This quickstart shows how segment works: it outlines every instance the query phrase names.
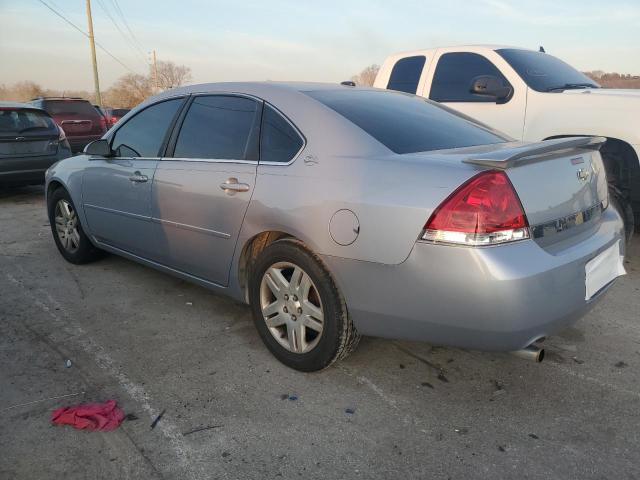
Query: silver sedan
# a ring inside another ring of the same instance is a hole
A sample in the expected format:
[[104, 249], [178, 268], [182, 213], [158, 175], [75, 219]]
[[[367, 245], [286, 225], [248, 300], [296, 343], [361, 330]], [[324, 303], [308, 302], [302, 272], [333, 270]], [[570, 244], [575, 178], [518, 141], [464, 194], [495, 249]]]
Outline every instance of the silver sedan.
[[47, 203], [54, 239], [65, 260], [84, 264], [109, 251], [249, 303], [259, 335], [274, 355], [288, 366], [305, 371], [320, 370], [355, 349], [361, 334], [417, 340], [478, 350], [514, 351], [539, 361], [544, 353], [538, 342], [584, 315], [623, 271], [622, 220], [615, 209], [609, 207], [606, 176], [598, 149], [605, 139], [584, 137], [551, 140], [535, 144], [519, 143], [450, 110], [413, 95], [343, 85], [263, 83], [199, 84], [166, 92], [136, 107], [101, 139], [89, 145], [84, 154], [58, 162], [47, 173]]

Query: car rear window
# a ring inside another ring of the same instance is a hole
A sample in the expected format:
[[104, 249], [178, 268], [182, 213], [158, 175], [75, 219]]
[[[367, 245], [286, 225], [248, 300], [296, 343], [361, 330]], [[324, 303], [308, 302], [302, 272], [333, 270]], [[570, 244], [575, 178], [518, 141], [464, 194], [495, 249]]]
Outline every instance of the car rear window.
[[400, 154], [500, 143], [509, 140], [498, 133], [476, 123], [467, 117], [455, 113], [451, 110], [417, 96], [397, 92], [385, 91], [350, 89], [341, 90], [335, 89], [303, 92], [337, 112], [359, 127], [392, 151]]
[[98, 112], [88, 101], [76, 100], [49, 100], [44, 102], [44, 107], [46, 111], [52, 115], [78, 115], [94, 117], [100, 114]]
[[32, 109], [4, 108], [0, 108], [0, 135], [17, 135], [31, 133], [41, 134], [50, 131], [57, 131], [55, 123], [47, 113], [41, 111]]

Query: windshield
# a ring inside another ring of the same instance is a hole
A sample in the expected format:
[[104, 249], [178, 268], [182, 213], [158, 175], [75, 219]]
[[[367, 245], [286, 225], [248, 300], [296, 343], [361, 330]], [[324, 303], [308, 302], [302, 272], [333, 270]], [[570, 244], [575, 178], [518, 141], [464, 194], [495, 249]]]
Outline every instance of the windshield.
[[599, 88], [598, 84], [588, 77], [561, 60], [545, 53], [519, 49], [497, 49], [497, 53], [502, 56], [521, 77], [530, 88], [539, 92], [575, 88]]
[[53, 120], [44, 112], [38, 110], [15, 108], [0, 108], [0, 135], [4, 136], [9, 135], [16, 135], [33, 133], [34, 134], [40, 134], [52, 132], [57, 135], [57, 129]]
[[389, 91], [350, 89], [332, 89], [303, 92], [332, 109], [356, 125], [395, 153], [401, 154], [444, 149], [456, 148], [505, 142], [506, 138], [497, 133], [474, 122], [467, 117], [462, 116], [433, 102], [414, 95]]

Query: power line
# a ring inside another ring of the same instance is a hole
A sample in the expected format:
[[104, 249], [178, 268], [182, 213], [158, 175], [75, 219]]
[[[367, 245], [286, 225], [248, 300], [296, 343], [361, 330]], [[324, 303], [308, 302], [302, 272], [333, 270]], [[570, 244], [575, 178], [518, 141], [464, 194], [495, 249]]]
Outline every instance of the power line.
[[122, 20], [131, 37], [134, 42], [138, 47], [140, 52], [145, 56], [145, 51], [143, 47], [130, 27], [128, 22], [119, 4], [118, 0], [111, 0], [111, 2], [114, 6], [117, 13]]
[[[43, 0], [37, 0], [56, 15], [83, 35], [88, 38], [90, 38], [89, 34], [88, 34], [53, 8]], [[103, 51], [122, 66], [126, 69], [132, 73], [137, 73], [129, 67], [104, 47], [96, 41], [95, 44]]]
[[125, 42], [131, 47], [136, 54], [140, 53], [144, 63], [147, 68], [148, 64], [146, 60], [146, 56], [141, 52], [137, 51], [137, 46], [133, 44], [131, 40], [127, 37], [114, 18], [111, 14], [102, 0], [98, 0], [99, 5], [105, 13], [116, 28]]

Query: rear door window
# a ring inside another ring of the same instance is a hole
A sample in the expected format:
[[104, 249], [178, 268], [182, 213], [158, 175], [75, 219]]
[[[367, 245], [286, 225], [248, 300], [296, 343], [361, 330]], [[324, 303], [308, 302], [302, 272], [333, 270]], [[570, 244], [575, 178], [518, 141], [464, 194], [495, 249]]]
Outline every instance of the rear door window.
[[167, 132], [183, 102], [184, 98], [177, 98], [158, 103], [150, 106], [138, 113], [130, 119], [117, 130], [112, 141], [112, 147], [118, 157], [144, 157], [155, 158], [161, 155], [160, 150], [164, 142]]
[[303, 139], [289, 122], [273, 108], [266, 104], [263, 112], [260, 145], [260, 162], [270, 162], [287, 163], [292, 160], [301, 149], [304, 143]]
[[466, 52], [444, 53], [439, 60], [434, 74], [429, 99], [440, 102], [491, 102], [495, 103], [495, 99], [471, 93], [471, 87], [475, 78], [482, 75], [489, 75], [494, 76], [502, 80], [505, 86], [510, 84], [494, 64], [482, 55]]
[[418, 85], [426, 60], [426, 56], [413, 56], [400, 59], [397, 61], [392, 70], [387, 87], [387, 89], [405, 92], [415, 94], [417, 91]]
[[253, 160], [257, 160], [260, 105], [255, 100], [243, 97], [217, 95], [195, 97], [185, 117], [178, 136], [173, 156], [178, 158]]

